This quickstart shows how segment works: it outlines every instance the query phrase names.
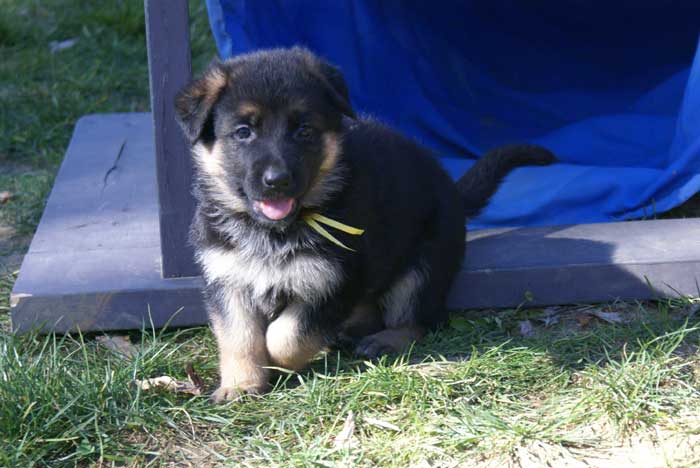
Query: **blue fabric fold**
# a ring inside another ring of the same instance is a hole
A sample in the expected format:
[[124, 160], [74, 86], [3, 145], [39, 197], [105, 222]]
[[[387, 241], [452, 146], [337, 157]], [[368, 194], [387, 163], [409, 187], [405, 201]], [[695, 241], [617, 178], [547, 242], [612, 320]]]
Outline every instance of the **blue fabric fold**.
[[210, 22], [222, 58], [262, 48], [303, 45], [340, 66], [348, 82], [353, 103], [358, 112], [372, 114], [433, 149], [453, 178], [462, 174], [477, 157], [492, 147], [511, 142], [534, 142], [552, 149], [563, 163], [543, 168], [522, 168], [512, 172], [481, 216], [469, 222], [471, 228], [600, 222], [652, 216], [678, 205], [700, 190], [700, 2], [614, 2], [566, 0], [555, 2], [526, 2], [513, 0], [475, 1], [336, 0], [323, 2], [307, 0], [207, 0]]

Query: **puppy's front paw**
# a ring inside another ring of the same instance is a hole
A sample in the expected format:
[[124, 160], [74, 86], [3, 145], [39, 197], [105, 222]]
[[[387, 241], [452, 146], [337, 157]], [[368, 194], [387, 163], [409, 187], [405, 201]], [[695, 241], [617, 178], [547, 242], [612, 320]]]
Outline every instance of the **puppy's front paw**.
[[243, 393], [238, 387], [227, 387], [221, 386], [211, 395], [210, 400], [215, 403], [221, 403], [227, 401], [231, 401], [239, 399]]
[[234, 386], [221, 386], [215, 391], [214, 391], [210, 398], [212, 402], [218, 403], [222, 403], [226, 401], [232, 401], [237, 400], [247, 394], [254, 395], [258, 395], [264, 392], [265, 388], [262, 386], [253, 386], [245, 388]]

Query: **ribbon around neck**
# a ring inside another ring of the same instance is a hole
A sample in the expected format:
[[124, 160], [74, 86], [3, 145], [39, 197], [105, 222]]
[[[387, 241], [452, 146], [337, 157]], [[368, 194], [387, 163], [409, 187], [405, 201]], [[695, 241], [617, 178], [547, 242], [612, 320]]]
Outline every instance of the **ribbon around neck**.
[[303, 216], [304, 221], [313, 229], [323, 237], [344, 249], [351, 251], [355, 251], [354, 249], [350, 248], [345, 245], [326, 230], [321, 224], [328, 226], [346, 233], [352, 235], [358, 236], [363, 234], [364, 230], [353, 227], [316, 213], [310, 213]]

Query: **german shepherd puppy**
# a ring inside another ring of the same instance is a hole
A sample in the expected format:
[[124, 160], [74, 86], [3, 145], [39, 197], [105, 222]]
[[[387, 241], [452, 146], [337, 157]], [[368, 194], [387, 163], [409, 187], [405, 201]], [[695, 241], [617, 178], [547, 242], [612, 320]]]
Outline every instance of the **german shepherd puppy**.
[[548, 150], [528, 145], [505, 147], [485, 155], [455, 184], [428, 150], [372, 119], [355, 117], [342, 72], [304, 48], [257, 51], [212, 64], [203, 76], [189, 84], [176, 98], [177, 119], [191, 145], [196, 171], [194, 191], [198, 204], [191, 235], [205, 282], [204, 297], [219, 350], [221, 384], [211, 397], [216, 401], [230, 400], [244, 393], [258, 393], [267, 389], [270, 365], [299, 370], [322, 349], [341, 340], [352, 343], [357, 354], [369, 357], [400, 351], [446, 319], [445, 299], [463, 257], [465, 246], [465, 216], [477, 215], [509, 170], [522, 165], [546, 165], [556, 160]]

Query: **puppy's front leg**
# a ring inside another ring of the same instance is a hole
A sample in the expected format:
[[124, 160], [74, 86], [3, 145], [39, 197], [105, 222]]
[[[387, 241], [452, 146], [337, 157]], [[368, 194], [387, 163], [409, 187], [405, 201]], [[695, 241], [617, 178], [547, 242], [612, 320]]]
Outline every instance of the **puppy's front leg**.
[[312, 313], [313, 306], [302, 304], [292, 304], [285, 308], [280, 314], [269, 326], [266, 333], [266, 343], [268, 354], [273, 364], [291, 370], [298, 370], [305, 366], [327, 343], [326, 334], [314, 326], [314, 322], [310, 317]]
[[225, 309], [218, 313], [210, 312], [212, 328], [217, 340], [219, 352], [219, 366], [221, 378], [220, 387], [213, 393], [212, 398], [215, 402], [235, 399], [245, 393], [257, 394], [265, 391], [268, 384], [269, 372], [265, 367], [269, 365], [267, 351], [265, 343], [265, 326], [263, 318], [253, 310], [246, 308], [240, 298], [233, 296], [224, 305]]

